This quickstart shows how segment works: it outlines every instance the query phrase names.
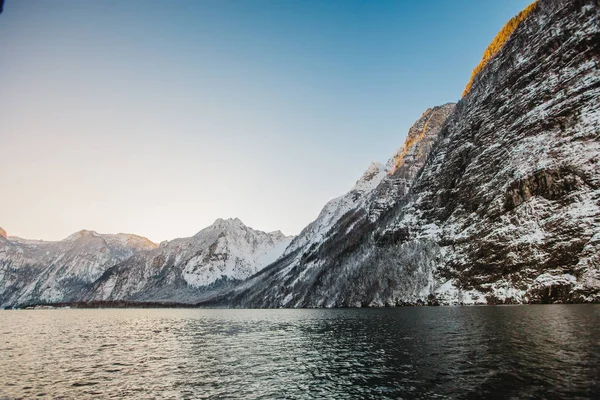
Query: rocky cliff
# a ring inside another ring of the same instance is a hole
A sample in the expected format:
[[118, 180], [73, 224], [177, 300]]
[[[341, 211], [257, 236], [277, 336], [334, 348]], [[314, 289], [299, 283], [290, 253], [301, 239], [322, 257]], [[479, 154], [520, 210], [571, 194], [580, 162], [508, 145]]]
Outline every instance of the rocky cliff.
[[390, 174], [398, 180], [383, 179], [360, 206], [339, 217], [322, 242], [288, 252], [284, 257], [244, 284], [206, 304], [269, 307], [376, 306], [410, 304], [483, 304], [545, 302], [583, 302], [600, 300], [600, 76], [600, 22], [598, 1], [568, 0], [541, 0], [515, 28], [473, 79], [469, 91], [448, 116], [439, 116], [439, 129], [432, 141], [426, 144], [413, 165], [406, 164], [423, 138], [420, 133], [410, 135]]
[[[217, 298], [216, 303], [223, 305], [231, 305], [266, 307], [344, 306], [361, 305], [352, 301], [335, 304], [324, 301], [329, 296], [353, 296], [355, 289], [348, 286], [354, 284], [348, 270], [328, 266], [329, 262], [335, 265], [357, 246], [371, 246], [362, 242], [364, 232], [371, 232], [377, 225], [377, 221], [392, 210], [409, 192], [416, 178], [424, 165], [445, 121], [456, 106], [450, 103], [426, 110], [410, 129], [404, 143], [384, 165], [373, 163], [357, 183], [347, 194], [331, 201], [324, 207], [318, 218], [302, 231], [286, 250], [283, 257], [259, 274], [235, 289]], [[373, 270], [367, 273], [371, 279], [384, 279], [385, 272]], [[313, 294], [317, 284], [320, 288], [318, 294]], [[306, 301], [314, 295], [316, 302]]]

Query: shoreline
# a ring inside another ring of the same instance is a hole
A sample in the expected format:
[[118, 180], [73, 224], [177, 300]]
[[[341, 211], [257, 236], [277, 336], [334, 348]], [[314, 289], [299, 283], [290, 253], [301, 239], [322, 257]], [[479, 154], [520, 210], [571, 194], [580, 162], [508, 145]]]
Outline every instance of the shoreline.
[[248, 310], [277, 310], [286, 309], [290, 310], [297, 309], [323, 310], [344, 309], [393, 309], [427, 307], [439, 307], [443, 308], [452, 307], [488, 307], [544, 305], [599, 305], [600, 301], [590, 302], [560, 302], [546, 303], [540, 302], [518, 303], [476, 304], [406, 304], [390, 306], [337, 307], [244, 307], [208, 306], [196, 304], [168, 302], [169, 303], [153, 302], [145, 302], [117, 301], [115, 302], [86, 302], [64, 303], [40, 303], [21, 306], [7, 306], [0, 308], [0, 310], [49, 310], [72, 309], [205, 309], [209, 310], [213, 309]]

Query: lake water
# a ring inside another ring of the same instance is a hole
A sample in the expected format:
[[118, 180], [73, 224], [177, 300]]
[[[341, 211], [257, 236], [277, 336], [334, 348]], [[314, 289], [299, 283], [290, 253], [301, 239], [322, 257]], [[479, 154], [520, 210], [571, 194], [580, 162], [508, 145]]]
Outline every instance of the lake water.
[[468, 307], [423, 307], [388, 309], [302, 310], [252, 310], [136, 309], [0, 311], [0, 398], [162, 398], [185, 399], [208, 398], [466, 398], [600, 398], [600, 305], [541, 305], [536, 306]]

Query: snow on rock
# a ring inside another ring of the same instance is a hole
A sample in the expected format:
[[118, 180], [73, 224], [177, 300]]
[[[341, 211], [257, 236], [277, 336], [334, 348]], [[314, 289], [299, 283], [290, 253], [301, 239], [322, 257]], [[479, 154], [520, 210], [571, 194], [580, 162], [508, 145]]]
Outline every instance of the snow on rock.
[[363, 175], [349, 192], [328, 202], [324, 207], [315, 221], [308, 225], [292, 242], [286, 250], [284, 254], [288, 254], [311, 245], [317, 245], [322, 242], [332, 228], [344, 214], [356, 208], [363, 206], [368, 196], [380, 183], [386, 176], [388, 172], [382, 164], [378, 163], [372, 163]]
[[194, 302], [207, 290], [251, 277], [278, 258], [293, 239], [278, 231], [267, 233], [249, 228], [236, 218], [231, 219], [218, 219], [210, 226], [202, 230], [192, 237], [163, 242], [159, 247], [151, 251], [137, 254], [110, 269], [87, 290], [82, 298], [86, 300], [121, 300]]
[[46, 299], [174, 301], [238, 307], [305, 307], [394, 306], [410, 304], [496, 304], [600, 301], [600, 45], [600, 7], [595, 0], [541, 0], [473, 79], [472, 86], [460, 102], [427, 109], [411, 128], [404, 144], [385, 165], [372, 164], [348, 193], [327, 203], [317, 218], [294, 239], [280, 234], [255, 231], [237, 219], [219, 220], [193, 237], [163, 242], [156, 248], [140, 238], [81, 231], [60, 242], [31, 241], [0, 235], [0, 303], [17, 304]]
[[[303, 255], [307, 251], [314, 251], [326, 238], [343, 216], [360, 209], [366, 211], [372, 219], [393, 204], [393, 196], [398, 197], [407, 193], [416, 175], [425, 162], [428, 154], [439, 133], [442, 124], [453, 109], [455, 104], [449, 103], [442, 106], [426, 110], [421, 117], [410, 129], [404, 144], [393, 155], [385, 165], [378, 163], [372, 163], [350, 191], [344, 195], [334, 199], [326, 204], [315, 221], [310, 224], [298, 235], [287, 249], [284, 254], [299, 252]], [[351, 225], [345, 229], [353, 229]]]
[[22, 239], [15, 237], [9, 237], [0, 242], [0, 305], [15, 305], [39, 302], [58, 302], [75, 300], [82, 288], [99, 278], [107, 269], [141, 251], [152, 249], [157, 246], [147, 239], [134, 235], [123, 234], [113, 235], [105, 235], [90, 231], [80, 231], [61, 241], [55, 242]]

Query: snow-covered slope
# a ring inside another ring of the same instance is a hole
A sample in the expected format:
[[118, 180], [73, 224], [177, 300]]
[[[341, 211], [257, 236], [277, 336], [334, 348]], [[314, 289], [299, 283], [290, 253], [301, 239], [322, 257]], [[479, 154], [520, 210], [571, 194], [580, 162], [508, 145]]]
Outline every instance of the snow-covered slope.
[[317, 245], [325, 239], [331, 229], [340, 218], [349, 211], [364, 206], [365, 200], [386, 176], [388, 171], [381, 163], [372, 163], [350, 191], [344, 195], [336, 198], [328, 202], [324, 207], [315, 221], [309, 224], [292, 242], [285, 252], [286, 255], [304, 248], [308, 248], [312, 245]]
[[[574, 0], [541, 0], [475, 78], [471, 89], [442, 123], [427, 155], [410, 170], [402, 159], [395, 174], [410, 173], [409, 185], [393, 185], [386, 178], [364, 199], [364, 205], [342, 214], [319, 243], [290, 252], [254, 278], [206, 304], [261, 307], [313, 307], [416, 304], [482, 304], [534, 302], [600, 301], [600, 68], [600, 7], [596, 1]], [[412, 147], [407, 143], [407, 155]]]
[[[352, 189], [344, 195], [334, 199], [327, 203], [320, 213], [316, 220], [311, 223], [296, 237], [285, 251], [284, 255], [294, 254], [292, 264], [296, 265], [302, 263], [303, 258], [320, 247], [331, 234], [337, 234], [336, 226], [343, 217], [350, 222], [355, 214], [366, 212], [371, 220], [375, 219], [385, 210], [393, 205], [394, 199], [407, 193], [415, 177], [425, 162], [430, 149], [438, 135], [442, 124], [454, 108], [454, 104], [449, 103], [445, 105], [426, 110], [421, 117], [410, 129], [404, 144], [393, 155], [385, 165], [378, 163], [372, 163]], [[351, 221], [346, 230], [352, 229]]]
[[372, 220], [376, 219], [382, 212], [393, 205], [394, 199], [407, 193], [414, 179], [426, 161], [429, 152], [439, 133], [442, 124], [454, 108], [454, 104], [450, 103], [445, 105], [426, 110], [410, 129], [404, 143], [392, 156], [385, 165], [378, 163], [372, 163], [350, 191], [343, 195], [328, 202], [324, 207], [315, 221], [311, 223], [296, 237], [285, 251], [284, 256], [296, 252], [296, 259], [320, 246], [327, 238], [329, 234], [337, 232], [333, 228], [342, 218], [360, 210], [367, 212]]
[[61, 241], [55, 242], [29, 240], [13, 237], [0, 236], [0, 305], [25, 304], [35, 302], [56, 302], [73, 300], [84, 286], [99, 278], [107, 269], [138, 252], [158, 247], [146, 238], [128, 234], [106, 235], [90, 231], [80, 231]]
[[86, 292], [82, 299], [87, 300], [121, 300], [195, 302], [207, 289], [229, 282], [246, 279], [277, 259], [293, 239], [278, 231], [267, 233], [247, 227], [238, 218], [225, 220], [219, 219], [210, 226], [202, 230], [192, 237], [179, 239], [161, 243], [160, 247], [151, 251], [137, 254], [105, 272]]

